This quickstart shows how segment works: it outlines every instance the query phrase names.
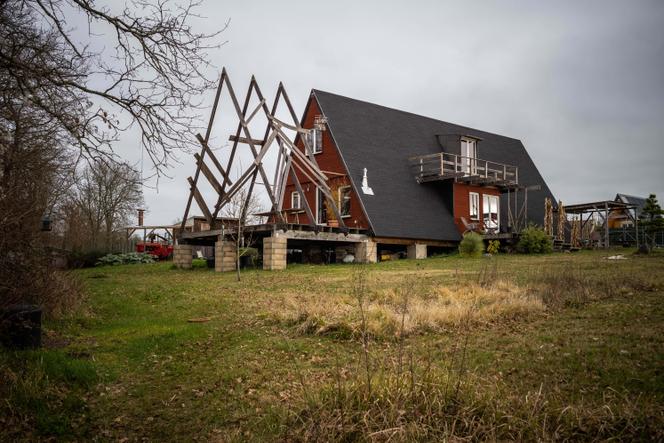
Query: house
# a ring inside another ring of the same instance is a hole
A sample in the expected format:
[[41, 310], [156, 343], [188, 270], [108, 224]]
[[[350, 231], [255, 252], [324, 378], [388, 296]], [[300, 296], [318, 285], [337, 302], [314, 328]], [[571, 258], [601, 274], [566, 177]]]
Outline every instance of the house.
[[630, 195], [618, 193], [615, 198], [614, 201], [627, 204], [632, 206], [632, 208], [613, 211], [609, 214], [609, 229], [615, 229], [625, 227], [634, 227], [634, 215], [638, 219], [640, 216], [647, 199], [643, 197], [638, 197]]
[[[312, 90], [301, 120], [292, 125], [267, 114], [268, 126], [264, 140], [252, 138], [243, 119], [238, 127], [245, 130], [229, 137], [233, 144], [228, 165], [224, 167], [208, 147], [203, 137], [195, 176], [190, 178], [190, 204], [194, 199], [203, 212], [213, 218], [224, 201], [251, 177], [262, 176], [262, 184], [270, 182], [260, 162], [278, 133], [279, 157], [274, 184], [266, 187], [273, 204], [265, 224], [245, 227], [243, 233], [249, 233], [263, 250], [263, 269], [282, 269], [291, 261], [318, 262], [339, 261], [352, 254], [356, 262], [372, 262], [399, 254], [414, 258], [423, 258], [442, 249], [456, 248], [466, 230], [476, 230], [488, 237], [512, 242], [518, 232], [529, 223], [542, 224], [545, 198], [555, 199], [520, 140], [430, 118], [318, 90]], [[218, 263], [227, 263], [216, 270], [231, 270], [235, 263], [223, 251], [234, 251], [222, 229], [211, 229], [205, 232], [182, 232], [176, 252], [176, 265], [187, 268], [191, 245], [214, 244]], [[256, 160], [231, 186], [225, 188], [226, 178], [214, 178], [215, 169], [225, 176], [238, 143], [248, 144]], [[200, 174], [218, 191], [218, 202], [209, 208], [198, 190], [197, 178]], [[281, 129], [289, 127], [297, 133], [293, 140], [286, 139]], [[202, 162], [204, 155], [210, 158], [211, 167]], [[223, 70], [221, 85], [228, 79]], [[255, 86], [252, 79], [247, 98]]]
[[[311, 143], [316, 163], [327, 176], [345, 226], [366, 230], [379, 245], [407, 245], [415, 242], [432, 246], [451, 246], [460, 241], [463, 233], [471, 227], [493, 234], [508, 234], [519, 210], [527, 214], [527, 220], [541, 225], [543, 218], [544, 198], [554, 198], [520, 140], [518, 140], [318, 90], [312, 90], [302, 121], [302, 127], [312, 129]], [[283, 205], [290, 223], [326, 225], [337, 225], [323, 195], [302, 172], [298, 177], [315, 220], [310, 220], [303, 208], [303, 202], [292, 177], [288, 181]], [[526, 207], [513, 199], [525, 198], [523, 189], [531, 186]], [[323, 117], [325, 122], [324, 130], [316, 129], [317, 123]], [[297, 145], [304, 151], [302, 140], [296, 140]]]

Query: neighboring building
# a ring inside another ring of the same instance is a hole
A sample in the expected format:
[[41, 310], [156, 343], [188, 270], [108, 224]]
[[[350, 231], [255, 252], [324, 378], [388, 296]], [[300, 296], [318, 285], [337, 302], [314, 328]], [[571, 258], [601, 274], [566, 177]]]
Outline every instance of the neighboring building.
[[[209, 223], [204, 216], [191, 216], [186, 219], [184, 226], [184, 231], [190, 233], [206, 232], [212, 230]], [[192, 246], [192, 255], [199, 255], [198, 252], [204, 257], [209, 258], [214, 256], [214, 246], [203, 243], [197, 243], [194, 241], [189, 241]], [[231, 218], [221, 217], [217, 217], [215, 223], [219, 227], [223, 225], [226, 229], [237, 229], [237, 220]], [[180, 236], [182, 223], [178, 222], [171, 226], [176, 238]]]
[[[521, 142], [515, 139], [441, 121], [313, 89], [302, 120], [303, 128], [313, 128], [317, 117], [324, 116], [327, 126], [326, 131], [313, 131], [314, 157], [320, 168], [328, 177], [344, 222], [347, 227], [365, 229], [382, 243], [409, 240], [444, 242], [458, 242], [469, 226], [493, 233], [509, 233], [512, 221], [508, 218], [508, 192], [512, 192], [510, 201], [513, 217], [522, 207], [525, 186], [539, 185], [541, 189], [528, 191], [527, 208], [523, 211], [528, 220], [538, 224], [542, 223], [545, 197], [554, 198]], [[329, 225], [332, 214], [327, 211], [324, 197], [301, 172], [297, 174], [316, 220], [308, 220], [301, 201], [292, 179], [288, 181], [283, 206], [291, 223]], [[515, 189], [521, 189], [517, 198], [522, 199], [514, 204]], [[303, 149], [302, 140], [296, 142]]]
[[609, 215], [609, 228], [612, 229], [626, 227], [634, 227], [634, 211], [637, 219], [640, 216], [647, 199], [643, 197], [640, 197], [623, 194], [618, 193], [615, 198], [614, 201], [636, 206], [634, 209], [629, 209], [612, 211]]
[[[189, 216], [185, 222], [184, 227], [184, 232], [194, 232], [209, 231], [211, 228], [209, 223], [204, 216]], [[216, 223], [219, 227], [223, 224], [226, 228], [234, 228], [237, 226], [237, 222], [234, 218], [220, 217], [216, 217]], [[175, 230], [177, 235], [181, 229], [182, 223], [179, 222], [172, 225], [171, 228]]]

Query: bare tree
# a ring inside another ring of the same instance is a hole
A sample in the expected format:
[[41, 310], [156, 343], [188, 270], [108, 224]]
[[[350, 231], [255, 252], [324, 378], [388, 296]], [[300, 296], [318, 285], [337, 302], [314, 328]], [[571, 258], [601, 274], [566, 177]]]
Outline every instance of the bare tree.
[[84, 221], [87, 230], [91, 248], [103, 247], [106, 251], [111, 252], [115, 232], [128, 224], [129, 215], [144, 204], [139, 173], [125, 163], [101, 163], [91, 167], [85, 168], [76, 184], [72, 200], [77, 210], [77, 215], [83, 220], [72, 220], [67, 224], [71, 225], [79, 221]]
[[[74, 217], [85, 213], [85, 208], [107, 208], [94, 216], [94, 222], [103, 227], [105, 238], [122, 217], [123, 211], [110, 196], [97, 194], [95, 205], [78, 205], [60, 198], [69, 191], [81, 156], [87, 157], [90, 165], [99, 165], [101, 176], [109, 171], [109, 163], [121, 163], [111, 148], [121, 132], [133, 127], [140, 129], [142, 145], [159, 174], [178, 150], [197, 145], [193, 135], [198, 129], [196, 112], [203, 94], [214, 85], [206, 76], [208, 50], [219, 45], [217, 34], [205, 35], [191, 27], [200, 1], [131, 0], [101, 4], [92, 0], [0, 0], [0, 305], [19, 300], [41, 302], [49, 281], [49, 259], [43, 246], [47, 239], [39, 231], [41, 216], [56, 210]], [[79, 17], [88, 29], [74, 29], [73, 24]], [[89, 169], [88, 176], [94, 182], [94, 169]], [[132, 201], [132, 196], [120, 201]]]
[[248, 190], [244, 188], [234, 195], [224, 207], [222, 216], [234, 220], [233, 227], [227, 235], [231, 238], [235, 246], [235, 254], [237, 281], [240, 281], [240, 265], [241, 257], [248, 253], [248, 249], [253, 243], [253, 235], [245, 231], [246, 226], [261, 223], [263, 216], [255, 215], [263, 211], [259, 198], [254, 194], [248, 199]]
[[[82, 153], [92, 157], [113, 157], [111, 146], [121, 132], [135, 124], [141, 131], [141, 143], [159, 172], [177, 150], [197, 145], [193, 134], [197, 129], [197, 116], [191, 112], [199, 107], [202, 94], [214, 85], [203, 72], [209, 64], [206, 53], [217, 44], [217, 33], [208, 35], [195, 32], [190, 22], [197, 17], [195, 12], [200, 5], [199, 0], [188, 0], [184, 4], [163, 0], [128, 0], [119, 11], [90, 0], [0, 0], [0, 69], [7, 82], [1, 86], [15, 88], [24, 100], [47, 115], [67, 134]], [[80, 42], [70, 22], [76, 16], [86, 19], [88, 24], [87, 38]], [[64, 101], [75, 112], [66, 112], [61, 105]], [[100, 35], [105, 38], [100, 50]], [[110, 37], [113, 44], [106, 48]]]
[[43, 216], [51, 213], [72, 182], [74, 162], [63, 147], [68, 138], [57, 123], [41, 110], [20, 99], [16, 91], [6, 87], [8, 80], [4, 72], [0, 70], [0, 307], [20, 301], [37, 301], [41, 294], [49, 292], [49, 281], [51, 274], [46, 239], [41, 235], [40, 226]]

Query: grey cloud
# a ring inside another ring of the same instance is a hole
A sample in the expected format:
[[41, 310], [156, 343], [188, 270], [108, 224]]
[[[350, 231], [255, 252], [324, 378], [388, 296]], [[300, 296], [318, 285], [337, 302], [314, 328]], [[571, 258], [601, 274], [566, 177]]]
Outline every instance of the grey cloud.
[[[661, 172], [664, 158], [664, 3], [657, 1], [572, 1], [538, 2], [516, 1], [440, 2], [436, 1], [354, 2], [266, 1], [204, 2], [205, 19], [196, 24], [202, 29], [215, 30], [229, 17], [232, 25], [222, 37], [230, 41], [213, 55], [215, 64], [228, 67], [238, 92], [247, 85], [251, 73], [256, 75], [267, 96], [271, 96], [280, 80], [284, 82], [300, 114], [312, 87], [522, 139], [556, 197], [570, 203], [613, 198], [616, 192], [644, 195], [655, 191], [664, 201], [664, 180]], [[190, 156], [183, 155], [171, 172], [173, 179], [162, 179], [158, 192], [146, 188], [150, 223], [167, 223], [182, 215], [187, 196], [186, 177], [194, 172]], [[127, 134], [118, 146], [118, 152], [136, 160], [138, 141], [134, 134]], [[223, 145], [222, 130], [216, 142]]]

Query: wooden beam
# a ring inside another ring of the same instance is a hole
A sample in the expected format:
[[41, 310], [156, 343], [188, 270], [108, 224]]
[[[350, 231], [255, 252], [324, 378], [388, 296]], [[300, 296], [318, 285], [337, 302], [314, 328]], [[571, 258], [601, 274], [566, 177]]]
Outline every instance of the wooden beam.
[[200, 134], [197, 134], [196, 137], [203, 147], [203, 153], [208, 155], [212, 161], [216, 168], [217, 168], [224, 178], [224, 182], [229, 183], [227, 184], [232, 185], [232, 182], [226, 171], [219, 162], [206, 141], [202, 137]]
[[263, 144], [263, 140], [253, 139], [248, 139], [245, 137], [235, 137], [237, 136], [231, 134], [229, 137], [229, 141], [230, 141], [247, 144], [252, 144], [262, 146]]
[[202, 196], [198, 190], [192, 178], [188, 176], [188, 181], [191, 187], [191, 191], [197, 203], [211, 227], [212, 227], [213, 218]]
[[[222, 74], [221, 74], [216, 93], [215, 98], [206, 133], [204, 146], [201, 153], [201, 157], [205, 155], [205, 147], [210, 136], [218, 105], [224, 82], [227, 76], [225, 68], [222, 68]], [[193, 196], [193, 190], [189, 195], [180, 229], [183, 233], [185, 230], [185, 225], [189, 212]], [[193, 179], [194, 189], [200, 172], [200, 168], [197, 168]]]
[[415, 243], [424, 244], [429, 246], [446, 247], [454, 247], [459, 246], [457, 242], [433, 240], [410, 239], [404, 238], [375, 237], [372, 240], [378, 243], [398, 245], [411, 245]]
[[198, 165], [201, 169], [201, 171], [208, 181], [219, 195], [222, 195], [223, 191], [220, 184], [216, 179], [199, 154], [195, 153], [194, 156]]

